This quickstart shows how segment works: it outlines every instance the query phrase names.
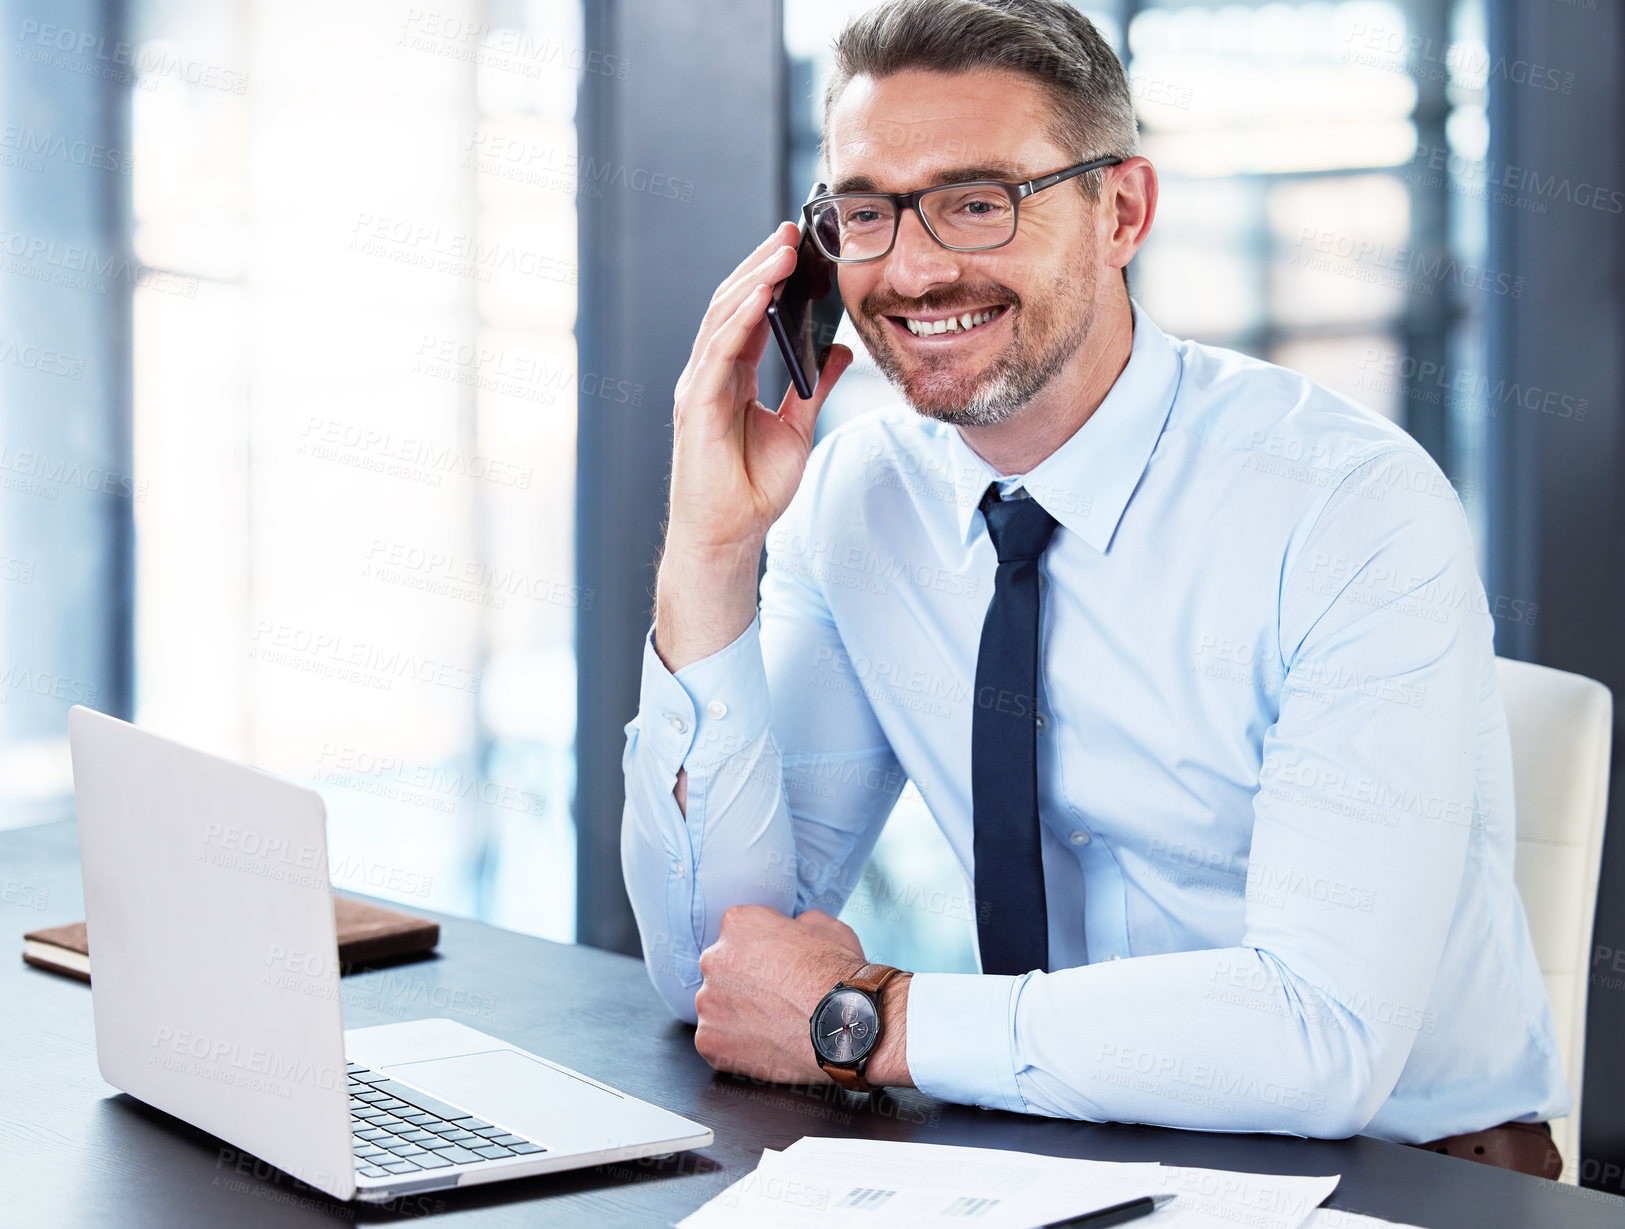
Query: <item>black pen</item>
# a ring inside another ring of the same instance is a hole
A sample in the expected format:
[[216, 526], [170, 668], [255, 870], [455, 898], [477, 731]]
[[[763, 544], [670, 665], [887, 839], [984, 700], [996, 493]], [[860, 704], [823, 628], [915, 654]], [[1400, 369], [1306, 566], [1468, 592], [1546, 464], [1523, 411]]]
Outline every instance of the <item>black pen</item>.
[[1176, 1197], [1173, 1193], [1141, 1197], [1066, 1219], [1047, 1223], [1042, 1229], [1061, 1229], [1065, 1227], [1085, 1227], [1089, 1229], [1103, 1229], [1107, 1226], [1120, 1224], [1149, 1214]]

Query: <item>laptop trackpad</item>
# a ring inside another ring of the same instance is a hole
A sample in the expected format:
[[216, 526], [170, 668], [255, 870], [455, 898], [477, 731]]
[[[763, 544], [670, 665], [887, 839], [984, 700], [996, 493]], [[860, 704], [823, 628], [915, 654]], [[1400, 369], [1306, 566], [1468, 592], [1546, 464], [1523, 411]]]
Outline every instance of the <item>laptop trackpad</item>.
[[554, 1149], [573, 1150], [605, 1146], [625, 1135], [627, 1098], [513, 1050], [497, 1050], [451, 1058], [392, 1064], [383, 1068], [436, 1097], [467, 1109], [470, 1113]]

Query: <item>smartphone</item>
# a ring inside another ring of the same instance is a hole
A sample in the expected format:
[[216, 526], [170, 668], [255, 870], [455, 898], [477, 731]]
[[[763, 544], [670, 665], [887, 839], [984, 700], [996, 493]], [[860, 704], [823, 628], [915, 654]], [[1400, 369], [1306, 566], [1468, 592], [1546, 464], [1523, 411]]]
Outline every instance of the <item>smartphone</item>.
[[[820, 356], [835, 337], [843, 311], [834, 264], [823, 255], [809, 231], [804, 210], [796, 265], [792, 273], [777, 287], [767, 308], [767, 317], [799, 396], [805, 400], [812, 397], [822, 365]], [[809, 192], [808, 201], [828, 191], [820, 182]]]

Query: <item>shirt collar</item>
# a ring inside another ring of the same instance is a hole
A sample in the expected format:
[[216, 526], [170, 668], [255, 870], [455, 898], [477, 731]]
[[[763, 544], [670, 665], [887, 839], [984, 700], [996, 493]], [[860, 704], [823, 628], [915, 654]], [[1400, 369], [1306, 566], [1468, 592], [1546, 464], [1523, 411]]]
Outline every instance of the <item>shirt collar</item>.
[[[1133, 337], [1129, 360], [1096, 411], [1069, 439], [1023, 476], [1022, 486], [1064, 527], [1104, 554], [1168, 418], [1178, 386], [1181, 365], [1174, 344], [1131, 298]], [[966, 444], [957, 427], [946, 431], [955, 483], [961, 539], [967, 546], [984, 522], [978, 506], [988, 484], [1000, 477]]]

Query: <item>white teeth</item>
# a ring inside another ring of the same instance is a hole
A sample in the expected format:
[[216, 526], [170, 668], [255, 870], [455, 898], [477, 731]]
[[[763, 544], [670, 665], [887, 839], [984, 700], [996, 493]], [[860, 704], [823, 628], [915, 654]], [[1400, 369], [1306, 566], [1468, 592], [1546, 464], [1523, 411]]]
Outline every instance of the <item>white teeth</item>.
[[958, 317], [949, 317], [935, 321], [920, 321], [910, 318], [905, 318], [905, 322], [911, 333], [917, 336], [929, 336], [944, 332], [959, 333], [987, 322], [997, 314], [997, 309], [973, 313], [967, 312]]

